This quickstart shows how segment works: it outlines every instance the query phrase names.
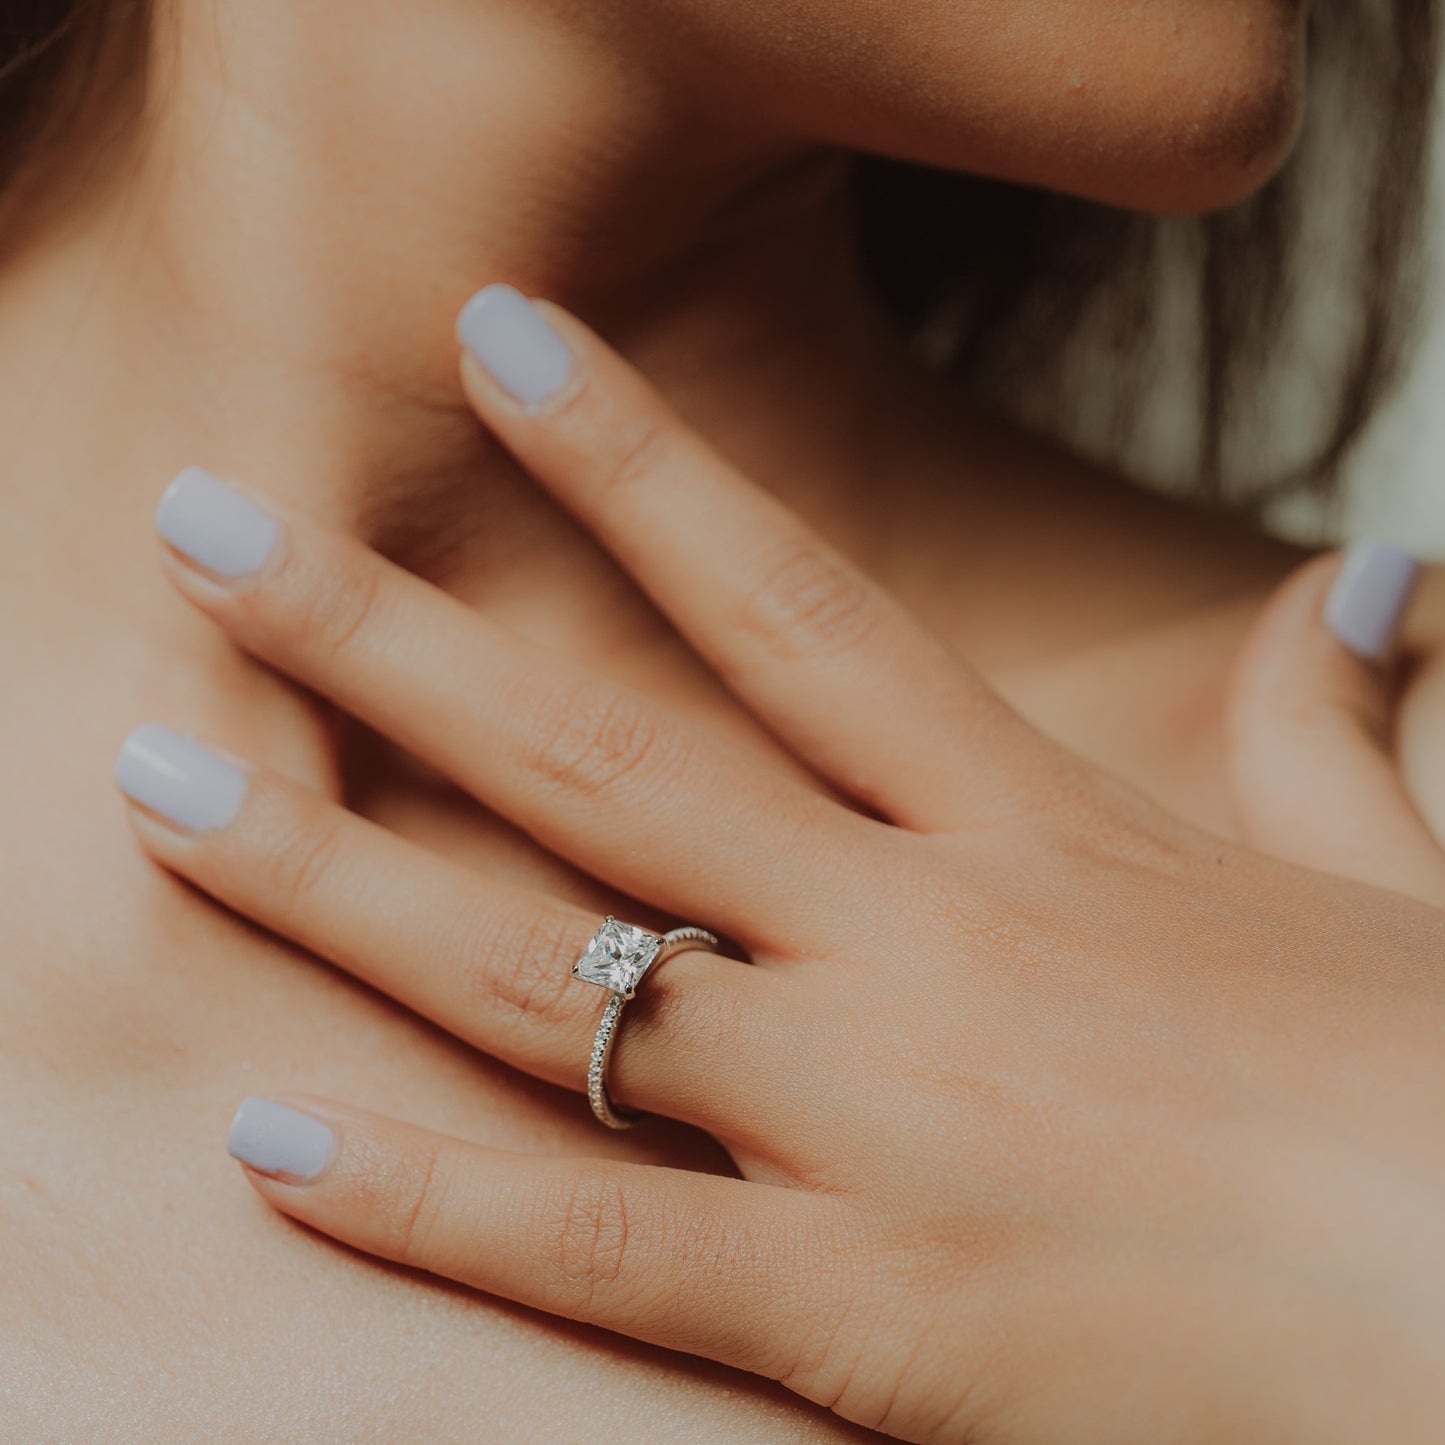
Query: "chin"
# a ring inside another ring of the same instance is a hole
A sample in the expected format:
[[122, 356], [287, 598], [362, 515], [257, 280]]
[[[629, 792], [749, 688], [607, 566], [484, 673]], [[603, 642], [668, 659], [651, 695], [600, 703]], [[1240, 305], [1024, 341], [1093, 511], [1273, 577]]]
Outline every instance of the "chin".
[[1220, 27], [1213, 44], [1196, 44], [1187, 64], [1163, 66], [1162, 82], [1140, 86], [1137, 109], [1126, 103], [1119, 108], [1133, 119], [1120, 136], [1120, 153], [1131, 161], [1112, 179], [1113, 200], [1137, 208], [1165, 212], [1196, 213], [1238, 204], [1271, 180], [1288, 159], [1298, 136], [1304, 108], [1305, 64], [1301, 8], [1290, 4], [1243, 7], [1251, 23]]
[[1039, 0], [1014, 0], [1005, 20], [980, 28], [971, 6], [959, 10], [959, 23], [910, 68], [911, 84], [893, 87], [887, 124], [870, 131], [875, 113], [863, 104], [838, 112], [852, 117], [851, 144], [945, 167], [1071, 193], [1130, 209], [1192, 214], [1233, 205], [1274, 177], [1293, 148], [1303, 113], [1306, 5], [1300, 0], [1158, 0], [1121, 7]]
[[1303, 114], [1306, 64], [1304, 5], [1288, 0], [1160, 0], [1108, 47], [1082, 48], [1068, 81], [1068, 95], [1041, 84], [1030, 98], [1041, 121], [1013, 178], [1081, 194], [1103, 202], [1143, 211], [1193, 214], [1235, 205], [1275, 177], [1295, 146]]

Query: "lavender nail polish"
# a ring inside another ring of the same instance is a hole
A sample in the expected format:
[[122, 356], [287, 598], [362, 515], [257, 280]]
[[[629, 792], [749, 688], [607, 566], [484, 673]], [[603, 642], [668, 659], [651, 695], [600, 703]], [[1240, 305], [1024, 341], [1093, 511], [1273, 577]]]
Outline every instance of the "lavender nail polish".
[[459, 341], [503, 389], [524, 407], [538, 407], [561, 391], [571, 377], [574, 364], [570, 350], [534, 304], [511, 286], [491, 285], [478, 292], [466, 304], [458, 316], [456, 328]]
[[257, 572], [271, 555], [279, 532], [277, 520], [235, 489], [199, 467], [188, 467], [176, 476], [162, 496], [155, 516], [156, 531], [170, 546], [193, 563], [219, 577], [232, 580]]
[[1419, 563], [1411, 554], [1392, 544], [1368, 539], [1350, 547], [1324, 607], [1324, 621], [1341, 645], [1365, 661], [1382, 663], [1393, 649], [1398, 627], [1413, 592], [1419, 573]]
[[123, 742], [114, 766], [114, 781], [125, 796], [185, 831], [201, 833], [225, 828], [239, 812], [247, 787], [247, 774], [197, 741], [156, 724], [145, 724], [135, 729]]
[[264, 1098], [249, 1097], [240, 1104], [229, 1131], [226, 1149], [233, 1158], [259, 1172], [300, 1182], [312, 1182], [324, 1172], [332, 1157], [335, 1141], [333, 1131], [322, 1121], [307, 1113]]

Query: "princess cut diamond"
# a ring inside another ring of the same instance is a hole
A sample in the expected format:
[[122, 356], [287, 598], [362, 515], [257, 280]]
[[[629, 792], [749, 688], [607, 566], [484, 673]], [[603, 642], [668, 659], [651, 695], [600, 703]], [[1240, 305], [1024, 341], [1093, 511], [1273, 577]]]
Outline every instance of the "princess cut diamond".
[[626, 998], [633, 997], [637, 985], [656, 956], [664, 940], [658, 935], [608, 917], [591, 940], [583, 954], [573, 966], [572, 973], [580, 979], [602, 986]]

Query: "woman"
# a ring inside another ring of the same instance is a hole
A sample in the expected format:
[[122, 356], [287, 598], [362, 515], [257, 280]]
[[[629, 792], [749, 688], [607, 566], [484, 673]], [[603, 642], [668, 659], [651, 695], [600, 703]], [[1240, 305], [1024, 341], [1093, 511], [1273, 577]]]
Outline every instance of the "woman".
[[[85, 125], [12, 182], [0, 308], [8, 451], [12, 690], [5, 1096], [6, 1280], [27, 1306], [5, 1343], [19, 1438], [397, 1439], [744, 1438], [1082, 1439], [1359, 1434], [1353, 1409], [1426, 1437], [1438, 1336], [1438, 852], [1364, 724], [1387, 702], [1382, 677], [1331, 643], [1319, 619], [1330, 574], [1316, 567], [1263, 607], [1295, 558], [1283, 548], [1122, 489], [958, 405], [894, 349], [850, 258], [838, 147], [868, 148], [1154, 208], [1208, 207], [1244, 196], [1281, 163], [1295, 129], [1304, 18], [1296, 6], [946, 7], [499, 4], [353, 7], [177, 3], [147, 18], [145, 109], [117, 85], [81, 88]], [[556, 963], [606, 915], [663, 928], [673, 911], [754, 944], [756, 968], [685, 951], [643, 980], [606, 1077], [617, 1102], [704, 1124], [603, 1132], [577, 1095], [601, 998]], [[493, 291], [468, 312], [465, 399], [449, 334], [456, 307], [494, 275], [584, 310], [784, 511], [711, 459], [580, 324]], [[661, 1164], [716, 1192], [700, 1223], [623, 1248], [605, 1187]], [[433, 1275], [398, 1273], [256, 1208], [216, 1144], [238, 1096], [257, 1090], [375, 1112], [250, 1110], [234, 1142], [267, 1199], [377, 1255], [404, 1256]], [[140, 858], [104, 795], [104, 765], [126, 723], [148, 716], [210, 740], [254, 770], [143, 732], [119, 768], [146, 848], [239, 911], [229, 917]], [[1403, 746], [1418, 807], [1440, 817], [1428, 672], [1402, 700]], [[1408, 590], [1399, 571], [1384, 603], [1347, 579], [1337, 604], [1362, 651], [1383, 652]], [[507, 1153], [432, 1152], [453, 1194], [417, 1192], [416, 1137], [383, 1114]], [[244, 486], [187, 473], [160, 512], [167, 570], [193, 608], [162, 586], [147, 528], [162, 481], [192, 456]], [[996, 703], [957, 658], [966, 654], [1033, 723], [1154, 797], [1113, 788]], [[576, 1178], [576, 1159], [612, 1160], [582, 1191], [530, 1194], [478, 1160]], [[720, 1367], [504, 1304], [504, 1295], [727, 1362]], [[619, 815], [619, 763], [651, 758], [667, 784]], [[1234, 801], [1250, 839], [1318, 874], [1221, 842]], [[487, 1211], [486, 1180], [502, 1177], [537, 1208]], [[740, 1214], [768, 1187], [772, 1252]], [[96, 78], [132, 37], [119, 11]], [[663, 613], [740, 692], [734, 704]], [[819, 551], [797, 513], [861, 567]], [[473, 786], [486, 812], [410, 753]], [[819, 780], [896, 827], [831, 802]]]

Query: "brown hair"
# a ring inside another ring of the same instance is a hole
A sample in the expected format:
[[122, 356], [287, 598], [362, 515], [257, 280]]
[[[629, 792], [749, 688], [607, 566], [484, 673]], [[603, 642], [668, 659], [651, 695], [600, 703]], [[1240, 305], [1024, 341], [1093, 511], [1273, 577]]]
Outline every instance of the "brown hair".
[[[1247, 203], [1201, 220], [1158, 220], [1031, 189], [879, 159], [859, 159], [855, 191], [864, 264], [886, 306], [932, 356], [996, 404], [1100, 457], [1175, 478], [1206, 498], [1255, 505], [1286, 491], [1322, 487], [1332, 480], [1401, 369], [1416, 312], [1417, 261], [1438, 27], [1433, 0], [1318, 0], [1311, 22], [1312, 99], [1301, 144], [1278, 178]], [[9, 16], [0, 22], [0, 197], [44, 150], [116, 114], [116, 92], [139, 76], [150, 0], [4, 0]], [[1164, 406], [1175, 451], [1147, 447], [1148, 416]], [[1338, 304], [1320, 328], [1323, 303]]]
[[[129, 118], [121, 98], [136, 96], [141, 86], [150, 0], [0, 0], [5, 12], [0, 21], [0, 195], [10, 192], [29, 164], [52, 148], [97, 125], [110, 129], [123, 125]], [[105, 136], [86, 134], [87, 141], [100, 142]]]
[[860, 225], [870, 274], [896, 315], [927, 344], [934, 357], [999, 406], [1101, 458], [1175, 482], [1198, 497], [1257, 508], [1284, 494], [1326, 490], [1400, 372], [1419, 311], [1419, 247], [1437, 56], [1437, 15], [1433, 0], [1317, 0], [1310, 20], [1310, 102], [1300, 142], [1281, 174], [1246, 203], [1204, 218], [1160, 220], [1050, 193], [884, 161], [864, 161], [860, 175]]

